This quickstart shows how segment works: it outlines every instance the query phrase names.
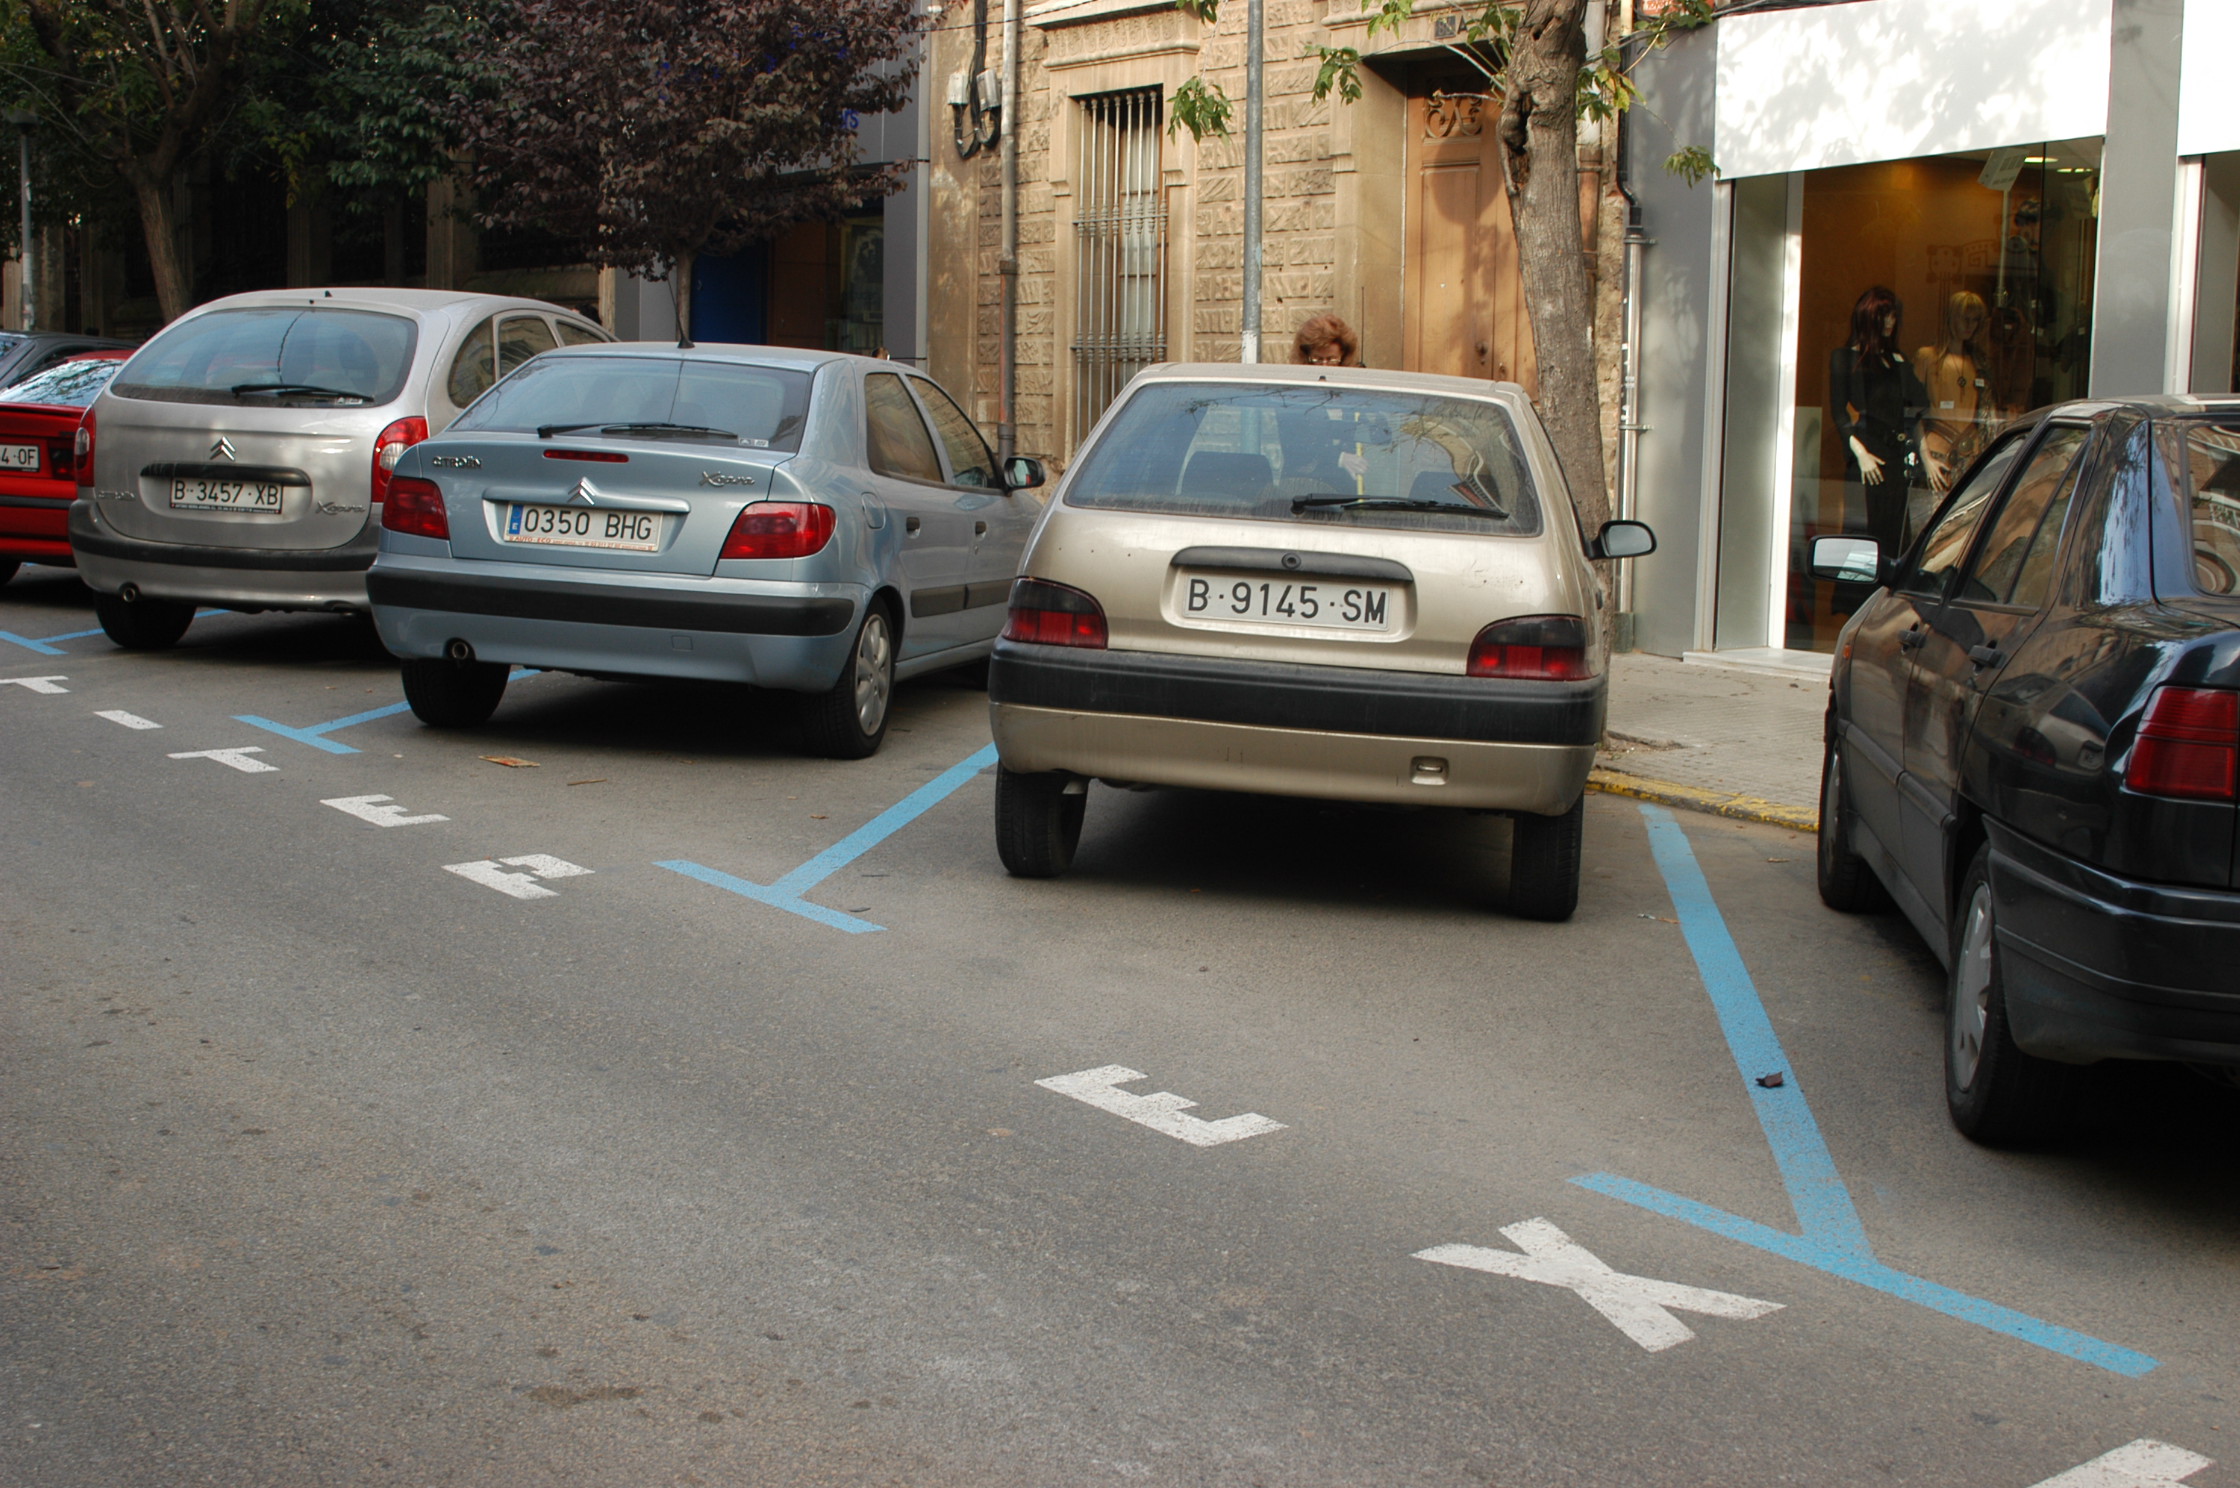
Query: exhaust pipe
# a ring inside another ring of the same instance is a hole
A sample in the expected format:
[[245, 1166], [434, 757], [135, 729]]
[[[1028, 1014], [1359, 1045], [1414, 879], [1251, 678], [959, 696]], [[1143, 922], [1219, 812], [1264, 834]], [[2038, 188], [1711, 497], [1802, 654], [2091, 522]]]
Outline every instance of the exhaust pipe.
[[127, 582], [120, 589], [119, 596], [126, 604], [136, 604], [141, 598], [141, 591], [136, 583]]
[[445, 654], [449, 660], [460, 664], [471, 663], [476, 657], [471, 645], [462, 638], [454, 638], [448, 642], [445, 648]]

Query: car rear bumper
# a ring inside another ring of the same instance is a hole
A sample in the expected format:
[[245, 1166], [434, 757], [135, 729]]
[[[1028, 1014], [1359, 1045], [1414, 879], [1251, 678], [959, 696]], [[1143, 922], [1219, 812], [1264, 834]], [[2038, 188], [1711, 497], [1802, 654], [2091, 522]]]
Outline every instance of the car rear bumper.
[[1337, 799], [1559, 814], [1577, 801], [1593, 762], [1606, 696], [1604, 682], [1536, 683], [1004, 643], [998, 643], [990, 671], [991, 718], [1002, 762], [1011, 770], [1065, 772], [1134, 782]]
[[869, 595], [858, 585], [781, 583], [668, 575], [603, 575], [593, 581], [580, 569], [425, 559], [388, 552], [367, 578], [376, 624], [386, 646], [400, 657], [439, 657], [454, 640], [464, 640], [481, 659], [598, 675], [664, 677], [744, 683], [795, 691], [823, 691], [835, 680], [853, 642], [854, 623]]
[[72, 560], [67, 523], [70, 498], [0, 494], [0, 559], [29, 560], [68, 565]]
[[368, 606], [364, 576], [377, 551], [378, 529], [371, 529], [348, 545], [322, 549], [257, 549], [152, 542], [116, 533], [90, 501], [78, 500], [68, 508], [68, 540], [86, 584], [100, 593], [117, 593], [130, 583], [148, 597], [196, 601], [236, 609], [335, 610], [364, 611]]
[[2010, 1020], [2018, 1044], [2033, 1054], [2073, 1062], [2122, 1057], [2240, 1065], [2240, 893], [2142, 883], [2111, 875], [1993, 825], [1991, 867]]

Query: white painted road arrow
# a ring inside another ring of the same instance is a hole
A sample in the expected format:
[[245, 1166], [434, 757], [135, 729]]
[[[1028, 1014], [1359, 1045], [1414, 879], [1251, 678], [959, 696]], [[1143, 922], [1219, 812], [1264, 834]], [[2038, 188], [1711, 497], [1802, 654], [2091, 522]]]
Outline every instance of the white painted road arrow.
[[385, 794], [358, 797], [324, 799], [321, 803], [378, 826], [391, 827], [448, 821], [448, 817], [438, 814], [406, 815], [407, 808], [394, 803], [394, 798]]
[[0, 685], [16, 685], [36, 693], [53, 695], [66, 693], [70, 690], [55, 684], [67, 680], [67, 676], [59, 676], [28, 677], [0, 679]]
[[1415, 1253], [1419, 1259], [1498, 1274], [1572, 1290], [1645, 1350], [1660, 1351], [1695, 1337], [1667, 1308], [1726, 1318], [1753, 1319], [1780, 1309], [1782, 1304], [1621, 1273], [1608, 1266], [1543, 1217], [1501, 1228], [1502, 1235], [1522, 1247], [1522, 1253], [1458, 1244], [1440, 1245]]
[[276, 772], [278, 767], [248, 757], [264, 752], [262, 746], [239, 747], [172, 753], [167, 757], [177, 760], [209, 759], [246, 773]]
[[[446, 871], [519, 899], [530, 900], [557, 896], [556, 892], [544, 887], [536, 880], [588, 875], [595, 871], [547, 855], [531, 854], [499, 860], [483, 860], [444, 866]], [[527, 870], [522, 872], [506, 872], [501, 864]]]
[[1117, 1090], [1114, 1086], [1147, 1078], [1144, 1073], [1118, 1064], [1035, 1081], [1038, 1086], [1066, 1095], [1196, 1146], [1213, 1146], [1283, 1129], [1284, 1124], [1251, 1112], [1211, 1122], [1181, 1114], [1198, 1103], [1166, 1091], [1143, 1095]]
[[2184, 1478], [2214, 1464], [2212, 1459], [2166, 1443], [2142, 1438], [2037, 1484], [2034, 1488], [2179, 1488]]

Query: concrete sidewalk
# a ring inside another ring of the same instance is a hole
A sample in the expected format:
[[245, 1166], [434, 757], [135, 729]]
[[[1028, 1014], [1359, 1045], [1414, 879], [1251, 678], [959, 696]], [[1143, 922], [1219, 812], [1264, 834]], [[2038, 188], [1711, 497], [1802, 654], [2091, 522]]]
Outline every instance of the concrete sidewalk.
[[1693, 655], [1687, 660], [1631, 652], [1612, 657], [1607, 747], [1592, 780], [1595, 788], [1684, 807], [1809, 830], [1815, 829], [1827, 688], [1825, 668], [1791, 653]]

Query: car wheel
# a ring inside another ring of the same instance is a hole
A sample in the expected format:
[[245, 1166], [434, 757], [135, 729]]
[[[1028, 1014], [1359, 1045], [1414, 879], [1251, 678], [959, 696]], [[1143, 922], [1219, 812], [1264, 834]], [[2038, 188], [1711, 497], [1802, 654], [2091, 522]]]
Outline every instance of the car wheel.
[[163, 650], [175, 645], [195, 618], [195, 606], [191, 603], [142, 597], [128, 600], [121, 594], [95, 594], [95, 615], [102, 629], [117, 646], [129, 650]]
[[1061, 773], [1022, 773], [999, 768], [994, 809], [999, 857], [1010, 875], [1031, 878], [1052, 878], [1063, 874], [1070, 865], [1080, 838], [1087, 796], [1085, 790], [1066, 793], [1074, 778]]
[[472, 728], [487, 722], [502, 701], [511, 670], [507, 664], [444, 658], [415, 658], [402, 661], [402, 685], [413, 714], [428, 726], [443, 728]]
[[0, 560], [0, 584], [5, 584], [13, 578], [20, 568], [20, 560]]
[[1584, 795], [1566, 812], [1558, 816], [1520, 815], [1514, 818], [1509, 908], [1522, 917], [1547, 921], [1566, 921], [1574, 912], [1578, 899], [1583, 841]]
[[887, 728], [894, 686], [894, 630], [886, 608], [874, 604], [867, 609], [846, 662], [831, 689], [805, 699], [801, 713], [805, 748], [812, 754], [833, 759], [862, 759], [878, 751]]
[[2058, 1135], [2082, 1070], [2033, 1057], [2014, 1042], [2008, 1020], [1997, 934], [1996, 908], [1988, 877], [1988, 847], [1979, 850], [1962, 884], [1954, 926], [1945, 1038], [1945, 1082], [1948, 1110], [1956, 1128], [1973, 1141], [1989, 1146], [2024, 1145]]
[[1850, 809], [1840, 746], [1832, 732], [1824, 751], [1817, 839], [1817, 880], [1819, 895], [1828, 907], [1846, 913], [1861, 913], [1881, 908], [1887, 902], [1883, 887], [1866, 861], [1852, 850], [1850, 835]]

